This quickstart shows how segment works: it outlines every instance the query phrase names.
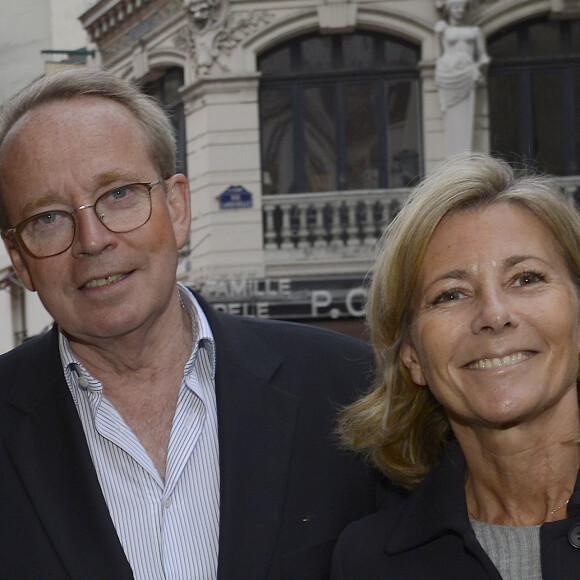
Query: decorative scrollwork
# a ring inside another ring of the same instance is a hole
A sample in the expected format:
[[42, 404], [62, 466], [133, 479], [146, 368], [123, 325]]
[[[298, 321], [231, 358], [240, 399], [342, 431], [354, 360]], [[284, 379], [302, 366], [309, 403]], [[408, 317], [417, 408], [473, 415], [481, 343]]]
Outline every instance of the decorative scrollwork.
[[[217, 26], [204, 20], [205, 31], [201, 33], [199, 27], [193, 26], [192, 21], [176, 35], [175, 42], [176, 47], [190, 54], [194, 63], [195, 71], [198, 76], [206, 76], [219, 71], [224, 72], [230, 72], [224, 57], [229, 56], [235, 48], [245, 38], [274, 19], [274, 14], [266, 11], [250, 11], [252, 12], [236, 13], [225, 16]], [[203, 20], [208, 13], [204, 12], [198, 17]], [[214, 4], [218, 0], [213, 0]]]

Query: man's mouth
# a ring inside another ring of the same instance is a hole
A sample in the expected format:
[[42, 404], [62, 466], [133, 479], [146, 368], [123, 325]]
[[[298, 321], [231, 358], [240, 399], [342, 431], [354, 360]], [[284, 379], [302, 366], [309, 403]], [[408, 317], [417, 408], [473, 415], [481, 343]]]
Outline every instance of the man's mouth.
[[115, 283], [127, 277], [127, 274], [116, 274], [114, 275], [108, 276], [104, 278], [95, 279], [87, 283], [82, 287], [85, 289], [89, 289], [96, 288], [104, 286]]
[[531, 358], [535, 354], [530, 351], [522, 351], [514, 353], [501, 357], [493, 357], [480, 359], [472, 362], [467, 365], [467, 369], [485, 369], [504, 368]]

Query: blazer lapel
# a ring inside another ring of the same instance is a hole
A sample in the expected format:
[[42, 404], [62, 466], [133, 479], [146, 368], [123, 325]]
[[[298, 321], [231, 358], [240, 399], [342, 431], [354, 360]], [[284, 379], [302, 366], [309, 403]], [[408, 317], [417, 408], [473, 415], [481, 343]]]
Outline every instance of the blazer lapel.
[[273, 375], [283, 362], [283, 357], [274, 351], [235, 317], [226, 317], [205, 309], [216, 341], [216, 381], [220, 447], [220, 538], [218, 580], [227, 580], [241, 576], [258, 580], [266, 577], [275, 549], [289, 476], [296, 418], [300, 399], [274, 387]]
[[79, 419], [63, 375], [57, 345], [56, 332], [49, 334], [38, 339], [25, 360], [34, 360], [34, 365], [20, 365], [16, 372], [13, 405], [20, 412], [6, 441], [7, 451], [53, 546], [72, 578], [107, 577], [121, 579], [134, 577], [126, 559], [110, 517], [93, 467]]

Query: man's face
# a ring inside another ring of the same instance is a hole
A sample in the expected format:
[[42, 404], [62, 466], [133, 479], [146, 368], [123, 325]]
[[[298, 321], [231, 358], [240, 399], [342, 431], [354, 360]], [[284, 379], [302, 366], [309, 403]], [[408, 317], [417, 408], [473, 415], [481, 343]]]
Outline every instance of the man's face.
[[[91, 343], [96, 340], [117, 338], [147, 329], [161, 322], [174, 295], [178, 249], [185, 244], [189, 228], [189, 193], [186, 177], [177, 174], [151, 190], [152, 213], [148, 222], [136, 230], [126, 233], [111, 233], [100, 223], [92, 208], [76, 212], [77, 228], [73, 246], [59, 255], [40, 259], [31, 256], [13, 240], [4, 240], [18, 275], [29, 290], [36, 290], [47, 310], [72, 339]], [[128, 109], [115, 102], [99, 97], [78, 97], [71, 100], [48, 103], [31, 110], [14, 125], [0, 151], [0, 177], [5, 203], [13, 226], [34, 214], [54, 209], [69, 211], [94, 202], [102, 193], [112, 188], [134, 182], [154, 182], [162, 177], [150, 158], [146, 136], [140, 124]]]

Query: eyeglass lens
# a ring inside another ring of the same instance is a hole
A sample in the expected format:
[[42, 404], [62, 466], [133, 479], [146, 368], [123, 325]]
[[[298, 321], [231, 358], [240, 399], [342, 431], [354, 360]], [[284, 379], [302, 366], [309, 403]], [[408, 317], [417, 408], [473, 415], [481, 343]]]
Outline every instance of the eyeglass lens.
[[16, 228], [17, 233], [28, 251], [36, 257], [47, 257], [64, 252], [71, 246], [74, 240], [76, 228], [75, 213], [83, 209], [92, 208], [103, 225], [112, 232], [125, 233], [141, 227], [149, 220], [151, 213], [151, 205], [150, 190], [154, 184], [136, 183], [122, 186], [106, 192], [98, 198], [94, 204], [82, 207], [72, 212], [57, 210], [45, 212], [31, 217]]

